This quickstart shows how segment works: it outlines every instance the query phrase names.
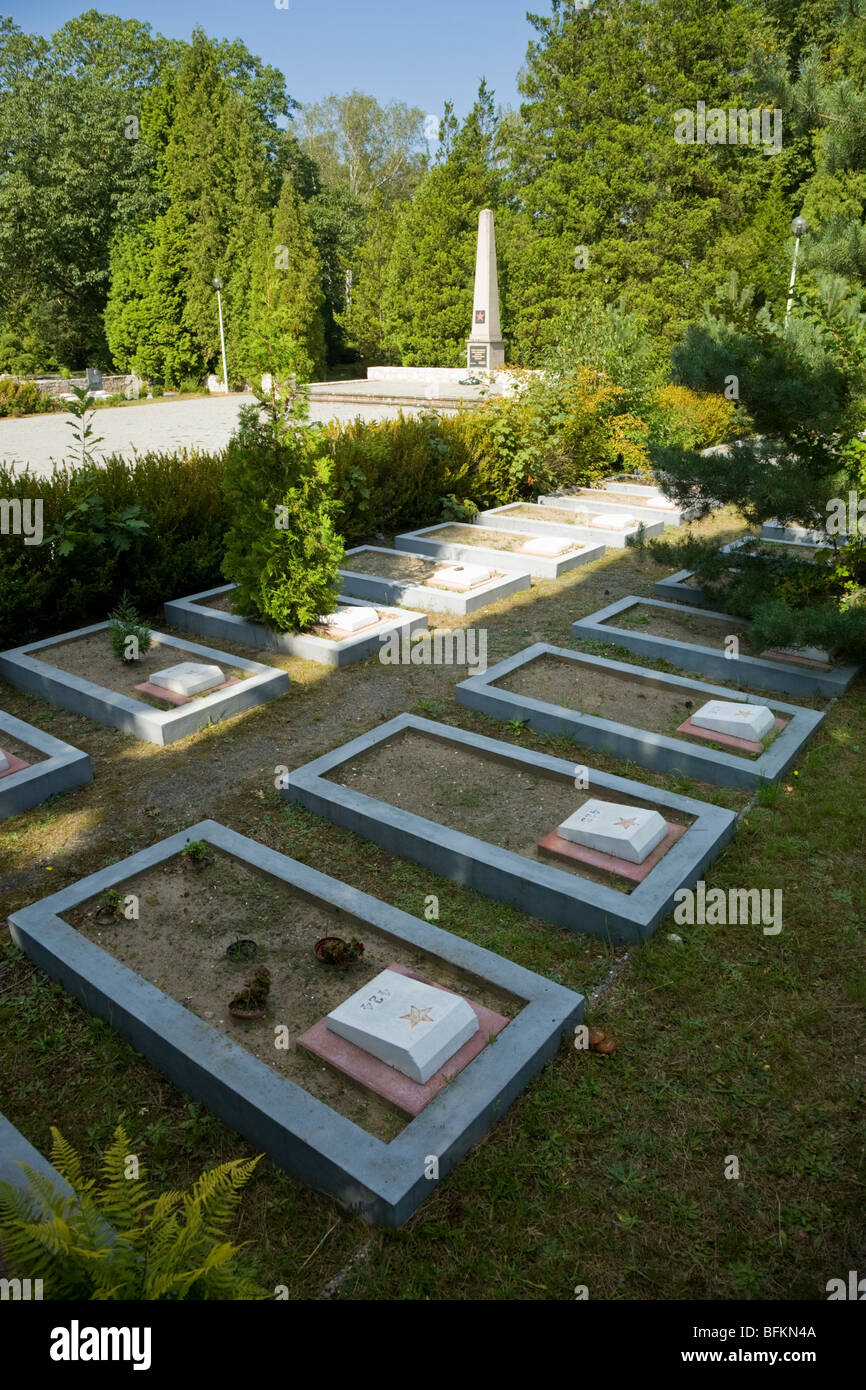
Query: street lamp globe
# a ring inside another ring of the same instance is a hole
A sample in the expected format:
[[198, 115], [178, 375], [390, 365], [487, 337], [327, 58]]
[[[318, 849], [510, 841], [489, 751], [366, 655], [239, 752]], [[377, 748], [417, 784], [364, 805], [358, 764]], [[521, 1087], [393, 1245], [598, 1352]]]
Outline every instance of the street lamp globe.
[[792, 220], [791, 229], [794, 235], [799, 239], [808, 231], [808, 224], [803, 216], [801, 215]]

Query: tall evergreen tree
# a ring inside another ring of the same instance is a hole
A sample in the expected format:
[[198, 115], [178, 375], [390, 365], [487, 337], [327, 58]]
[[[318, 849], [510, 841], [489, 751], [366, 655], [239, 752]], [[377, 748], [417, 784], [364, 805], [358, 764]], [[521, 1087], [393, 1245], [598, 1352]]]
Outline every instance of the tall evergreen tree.
[[286, 178], [274, 217], [262, 212], [252, 255], [251, 285], [245, 335], [238, 365], [254, 386], [263, 373], [270, 373], [281, 381], [292, 375], [306, 382], [320, 375], [324, 367], [325, 349], [323, 316], [322, 268], [304, 206], [290, 178]]
[[451, 104], [447, 104], [440, 131], [440, 148], [436, 163], [418, 187], [412, 202], [400, 207], [394, 243], [388, 267], [382, 305], [386, 349], [406, 365], [455, 366], [465, 359], [465, 345], [471, 322], [474, 269], [479, 211], [499, 206], [501, 176], [494, 160], [496, 124], [493, 94], [482, 81], [475, 104], [461, 126], [456, 122]]
[[507, 295], [503, 331], [511, 335], [517, 360], [536, 361], [565, 303], [616, 302], [624, 293], [632, 310], [646, 315], [651, 330], [674, 342], [733, 264], [766, 296], [775, 294], [784, 277], [782, 246], [789, 219], [784, 174], [788, 150], [767, 158], [760, 149], [677, 143], [674, 113], [695, 107], [752, 108], [745, 58], [760, 30], [760, 17], [738, 0], [713, 6], [710, 23], [704, 0], [592, 0], [578, 7], [573, 0], [553, 0], [552, 15], [531, 17], [539, 37], [531, 44], [521, 86], [524, 97], [520, 123], [508, 125], [512, 145], [508, 196], [514, 217], [503, 228], [502, 258]]
[[365, 237], [352, 264], [345, 308], [338, 320], [348, 344], [367, 362], [380, 363], [386, 361], [384, 303], [388, 269], [393, 248], [398, 213], [385, 205], [382, 195], [375, 195], [368, 210]]

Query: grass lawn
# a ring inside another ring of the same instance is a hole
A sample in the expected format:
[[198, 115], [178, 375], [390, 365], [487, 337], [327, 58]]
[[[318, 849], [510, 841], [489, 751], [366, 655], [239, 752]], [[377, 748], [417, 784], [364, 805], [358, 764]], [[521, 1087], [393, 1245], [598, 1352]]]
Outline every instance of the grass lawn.
[[[866, 721], [862, 680], [837, 702], [790, 779], [756, 796], [655, 774], [469, 712], [452, 695], [466, 668], [384, 666], [374, 659], [339, 672], [271, 654], [262, 658], [289, 671], [294, 684], [282, 699], [162, 750], [0, 686], [2, 707], [91, 753], [95, 781], [0, 826], [0, 898], [4, 915], [207, 816], [422, 917], [427, 894], [440, 897], [440, 925], [588, 995], [588, 1023], [604, 1027], [619, 1044], [611, 1059], [565, 1047], [401, 1232], [375, 1231], [263, 1160], [242, 1202], [235, 1236], [247, 1243], [247, 1268], [267, 1289], [286, 1284], [293, 1298], [414, 1299], [572, 1299], [577, 1284], [597, 1299], [826, 1299], [825, 1282], [862, 1265], [864, 1034], [866, 919], [860, 861]], [[276, 766], [296, 767], [405, 709], [732, 807], [742, 813], [737, 837], [706, 874], [707, 886], [783, 889], [783, 931], [766, 937], [759, 926], [676, 926], [670, 921], [642, 948], [608, 950], [600, 941], [557, 929], [435, 876], [281, 800], [274, 784]], [[45, 1153], [55, 1123], [91, 1163], [121, 1117], [152, 1175], [168, 1186], [184, 1186], [206, 1165], [252, 1152], [248, 1144], [171, 1085], [104, 1023], [94, 1020], [3, 938], [0, 948], [0, 1111]], [[629, 551], [611, 551], [603, 560], [503, 601], [464, 623], [488, 628], [490, 665], [537, 640], [622, 656], [611, 648], [573, 643], [569, 622], [629, 593], [651, 596], [653, 582], [669, 570]], [[725, 513], [695, 528], [728, 541], [743, 528]]]

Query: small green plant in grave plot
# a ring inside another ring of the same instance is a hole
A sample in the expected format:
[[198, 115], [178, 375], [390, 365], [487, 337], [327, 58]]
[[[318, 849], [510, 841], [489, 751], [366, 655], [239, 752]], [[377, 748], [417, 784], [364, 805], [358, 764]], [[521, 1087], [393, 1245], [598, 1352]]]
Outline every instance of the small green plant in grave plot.
[[117, 606], [109, 616], [108, 634], [113, 655], [120, 661], [138, 661], [152, 646], [152, 635], [150, 629], [142, 621], [138, 612], [127, 594], [124, 594]]
[[188, 842], [181, 852], [181, 856], [195, 867], [203, 867], [207, 862], [209, 858], [209, 851], [207, 843], [202, 840]]

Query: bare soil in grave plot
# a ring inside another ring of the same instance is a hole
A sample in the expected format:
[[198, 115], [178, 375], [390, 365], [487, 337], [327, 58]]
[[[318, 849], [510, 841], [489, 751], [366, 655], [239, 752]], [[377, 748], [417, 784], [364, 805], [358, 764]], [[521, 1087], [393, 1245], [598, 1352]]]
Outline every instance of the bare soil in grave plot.
[[[229, 593], [214, 596], [205, 600], [198, 601], [195, 606], [207, 607], [224, 612], [245, 617], [233, 604], [233, 596]], [[333, 634], [326, 626], [316, 624], [304, 630], [304, 634], [319, 637], [336, 642], [343, 639]], [[386, 621], [392, 616], [376, 609], [378, 621]], [[249, 621], [260, 623], [261, 620], [253, 618]], [[362, 635], [359, 631], [358, 636]]]
[[537, 522], [561, 522], [578, 527], [588, 527], [596, 517], [595, 513], [583, 512], [570, 508], [559, 508], [538, 504], [527, 503], [510, 506], [506, 515], [513, 517], [523, 518]]
[[[512, 1018], [519, 1012], [522, 1001], [343, 913], [209, 846], [207, 862], [199, 869], [181, 855], [117, 886], [122, 899], [129, 892], [139, 896], [139, 920], [102, 920], [97, 897], [67, 915], [67, 920], [90, 939], [236, 1043], [359, 1126], [388, 1143], [408, 1122], [375, 1096], [295, 1045], [297, 1037], [395, 960], [434, 982], [466, 993], [475, 1000]], [[266, 1015], [262, 1020], [235, 1022], [226, 1005], [258, 965], [265, 965], [273, 977]], [[366, 947], [361, 959], [344, 968], [328, 967], [314, 957], [313, 944], [325, 935], [360, 938]], [[241, 938], [255, 941], [260, 948], [254, 960], [235, 964], [225, 955], [228, 945]], [[288, 1026], [290, 1047], [275, 1047], [276, 1025]]]
[[[504, 531], [467, 525], [454, 524], [430, 534], [429, 539], [497, 549], [509, 552], [520, 552], [530, 539], [538, 539], [537, 535], [533, 537], [531, 532]], [[563, 538], [563, 544], [568, 545], [568, 538]]]
[[[6, 753], [22, 759], [31, 764], [46, 760], [47, 756], [30, 745], [15, 738], [0, 727], [0, 750]], [[0, 770], [0, 780], [4, 774]]]
[[681, 612], [667, 608], [657, 608], [648, 604], [637, 604], [609, 619], [601, 626], [644, 632], [653, 636], [724, 650], [726, 638], [733, 635], [739, 639], [740, 655], [759, 656], [759, 651], [749, 640], [750, 625], [747, 620], [731, 617], [719, 619], [707, 616], [702, 610], [695, 610], [694, 614], [685, 610]]
[[[582, 665], [566, 658], [543, 654], [497, 681], [496, 686], [517, 694], [643, 730], [692, 742], [695, 746], [723, 748], [712, 741], [677, 732], [678, 728], [711, 697], [695, 688], [676, 688], [649, 679]], [[726, 752], [749, 760], [760, 755], [724, 746]], [[772, 731], [762, 742], [767, 749], [780, 731]]]
[[642, 511], [648, 508], [658, 507], [658, 503], [637, 494], [631, 494], [580, 488], [573, 495], [588, 501], [603, 501], [633, 509], [638, 517]]
[[[655, 807], [651, 801], [616, 796], [604, 790], [578, 790], [572, 778], [508, 760], [419, 731], [410, 730], [384, 741], [328, 774], [328, 780], [549, 866], [555, 861], [537, 851], [538, 841], [553, 830], [594, 796], [619, 804]], [[558, 869], [629, 893], [635, 885], [615, 874], [597, 871], [570, 859], [555, 860]], [[672, 811], [666, 818], [688, 827], [694, 818]]]
[[[136, 685], [150, 681], [154, 673], [185, 661], [200, 660], [206, 664], [220, 664], [226, 680], [233, 676], [246, 680], [252, 673], [235, 667], [229, 662], [219, 663], [206, 661], [176, 647], [155, 643], [136, 661], [119, 660], [113, 655], [107, 631], [102, 631], [43, 648], [32, 655], [41, 661], [115, 692], [162, 710], [176, 708], [171, 701], [162, 701], [136, 690]], [[204, 691], [199, 699], [214, 692]]]
[[[371, 549], [357, 554], [346, 555], [341, 568], [360, 573], [366, 573], [402, 581], [422, 583], [443, 569], [461, 562], [452, 560], [417, 556], [397, 551], [384, 553]], [[504, 576], [492, 570], [489, 578], [499, 578]]]
[[407, 553], [380, 551], [371, 548], [362, 550], [355, 554], [347, 554], [341, 565], [342, 569], [358, 573], [371, 574], [401, 581], [422, 583], [436, 572], [451, 562], [411, 555]]

